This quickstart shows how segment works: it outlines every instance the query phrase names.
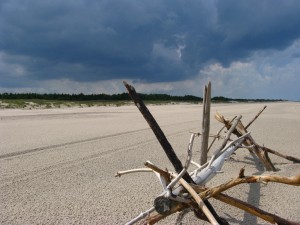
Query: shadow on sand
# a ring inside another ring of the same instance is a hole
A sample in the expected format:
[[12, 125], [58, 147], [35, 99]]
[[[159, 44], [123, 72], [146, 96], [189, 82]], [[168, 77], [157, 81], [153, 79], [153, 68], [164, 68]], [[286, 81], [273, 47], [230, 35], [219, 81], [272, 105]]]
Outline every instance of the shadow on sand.
[[[247, 202], [252, 205], [256, 207], [259, 207], [261, 194], [261, 186], [260, 184], [252, 183], [253, 184], [249, 184], [249, 189]], [[252, 161], [258, 171], [252, 175], [261, 175], [264, 171], [264, 167], [261, 163], [260, 161], [255, 154], [251, 154], [252, 158], [248, 157], [247, 158], [247, 159]], [[241, 224], [257, 225], [258, 224], [257, 217], [245, 212], [244, 215], [243, 222], [242, 220]]]

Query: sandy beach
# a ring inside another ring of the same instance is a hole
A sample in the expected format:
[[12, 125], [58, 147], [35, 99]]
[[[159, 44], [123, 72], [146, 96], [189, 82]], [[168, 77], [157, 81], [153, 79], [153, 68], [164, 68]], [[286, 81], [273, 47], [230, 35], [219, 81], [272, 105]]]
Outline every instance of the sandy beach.
[[[25, 110], [19, 109], [10, 109], [0, 110], [0, 225], [52, 224], [123, 224], [151, 207], [156, 196], [161, 193], [162, 189], [155, 175], [151, 173], [132, 174], [115, 178], [116, 171], [143, 167], [143, 163], [148, 160], [161, 167], [174, 170], [148, 125], [136, 107], [132, 106]], [[227, 118], [242, 114], [242, 121], [246, 124], [267, 104], [267, 108], [263, 113], [248, 129], [257, 143], [286, 154], [300, 158], [300, 102], [280, 102], [278, 103], [247, 103], [213, 104], [211, 110], [211, 133], [216, 134], [222, 125], [212, 117], [217, 111]], [[299, 187], [270, 183], [268, 185], [258, 184], [244, 184], [225, 192], [264, 210], [290, 220], [300, 222], [300, 191]], [[202, 105], [180, 104], [174, 105], [148, 106], [181, 160], [185, 160], [186, 152], [191, 131], [199, 132], [201, 127]], [[216, 176], [207, 186], [214, 186], [237, 176], [241, 168], [245, 166], [245, 175], [271, 174], [263, 171], [263, 166], [256, 162], [246, 149], [239, 149], [233, 157], [224, 164], [224, 173]], [[242, 211], [212, 199], [211, 202], [220, 216], [226, 218], [230, 224], [244, 224], [251, 225], [268, 223]], [[300, 174], [300, 165], [270, 154], [271, 159], [278, 171], [271, 173], [289, 176]], [[191, 211], [182, 219], [181, 224], [209, 224], [195, 218]], [[195, 140], [193, 160], [199, 162], [200, 137]], [[173, 215], [157, 224], [175, 224], [177, 215]], [[217, 142], [209, 156], [221, 143]]]

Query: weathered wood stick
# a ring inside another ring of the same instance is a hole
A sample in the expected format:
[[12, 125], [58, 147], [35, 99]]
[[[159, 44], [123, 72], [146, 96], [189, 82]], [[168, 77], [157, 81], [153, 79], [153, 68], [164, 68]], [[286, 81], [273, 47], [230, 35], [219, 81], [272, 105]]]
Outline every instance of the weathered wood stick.
[[290, 177], [286, 177], [277, 175], [254, 176], [240, 177], [233, 179], [225, 183], [215, 187], [209, 188], [206, 190], [200, 193], [200, 197], [203, 199], [206, 199], [214, 196], [233, 187], [243, 183], [264, 183], [273, 182], [286, 184], [296, 186], [300, 186], [300, 174], [298, 174], [298, 175]]
[[235, 119], [232, 125], [228, 131], [226, 136], [222, 143], [221, 147], [216, 150], [213, 154], [211, 160], [210, 159], [208, 167], [210, 167], [213, 162], [214, 159], [215, 161], [215, 158], [219, 156], [220, 152], [224, 149], [228, 141], [229, 140], [232, 133], [236, 128], [236, 126], [237, 126], [239, 122], [242, 117], [241, 115]]
[[[130, 96], [134, 102], [149, 125], [158, 140], [170, 161], [175, 169], [176, 172], [179, 173], [183, 170], [183, 166], [181, 162], [178, 158], [176, 154], [171, 145], [165, 136], [163, 132], [150, 112], [143, 102], [139, 97], [133, 87], [124, 81], [125, 82], [123, 82]], [[215, 218], [219, 221], [221, 220], [211, 204], [210, 204], [208, 200], [205, 200], [205, 203], [210, 210], [213, 214]], [[194, 183], [194, 182], [190, 175], [186, 172], [183, 176], [182, 178], [189, 183]]]
[[279, 152], [263, 146], [258, 145], [258, 147], [268, 152], [278, 156], [286, 159], [295, 163], [300, 163], [300, 159], [298, 159], [298, 158], [286, 155], [283, 154]]
[[226, 137], [223, 141], [221, 145], [220, 149], [223, 149], [226, 145], [229, 140], [231, 135], [237, 128], [236, 128], [240, 122], [240, 121], [242, 117], [241, 115], [237, 117], [233, 122], [226, 135]]
[[[262, 150], [262, 149], [257, 146], [253, 146], [254, 147], [249, 148], [251, 152], [254, 152], [263, 164], [268, 171], [276, 171], [276, 169], [268, 156], [267, 151]], [[245, 128], [241, 121], [238, 124], [238, 125], [234, 131], [231, 133], [233, 133], [238, 137], [239, 137], [248, 132]], [[225, 119], [224, 116], [223, 116], [218, 113], [215, 116], [216, 119], [220, 122], [224, 124], [225, 124], [226, 128], [229, 129], [231, 128], [232, 124], [230, 121]], [[254, 139], [250, 137], [252, 136], [250, 134], [248, 138], [244, 141], [244, 145], [248, 146], [252, 146], [254, 144], [251, 140], [252, 139], [252, 140]]]
[[246, 130], [260, 115], [266, 108], [268, 106], [263, 106], [265, 107], [261, 110], [259, 112], [245, 127]]
[[144, 163], [145, 166], [160, 174], [165, 179], [168, 185], [171, 181], [171, 177], [170, 174], [166, 171], [163, 170], [158, 167], [147, 161], [147, 162]]
[[[196, 191], [203, 201], [209, 198], [213, 197], [217, 199], [221, 194], [221, 198], [226, 195], [220, 193], [227, 190], [239, 184], [246, 183], [269, 182], [276, 182], [291, 185], [300, 186], [300, 173], [296, 176], [290, 177], [279, 176], [275, 175], [271, 176], [252, 176], [244, 177], [243, 172], [238, 176], [242, 176], [228, 182], [212, 188], [206, 188], [202, 186], [196, 185], [190, 185]], [[272, 219], [270, 216], [274, 215], [267, 212], [261, 211], [257, 208], [253, 206], [243, 202], [239, 200], [239, 204], [233, 205], [234, 206], [244, 210], [269, 222], [274, 221], [278, 222], [278, 224], [296, 225], [298, 223], [288, 221], [284, 219], [277, 216]], [[157, 214], [152, 215], [147, 219], [147, 223], [153, 224], [176, 212], [179, 212], [191, 206], [183, 203], [180, 203], [173, 207], [167, 215], [163, 215]], [[230, 200], [223, 202], [230, 204]], [[269, 215], [269, 216], [264, 216], [264, 214]], [[286, 221], [288, 223], [282, 223]], [[257, 215], [260, 214], [261, 216]], [[256, 213], [253, 212], [256, 211]]]
[[144, 172], [154, 172], [150, 169], [146, 168], [140, 168], [138, 169], [134, 169], [122, 171], [118, 171], [115, 175], [115, 177], [121, 177], [123, 175], [131, 173]]
[[[214, 209], [210, 203], [206, 198], [204, 201], [203, 199], [204, 204], [206, 205], [208, 209], [220, 225], [228, 225], [228, 222], [224, 219], [218, 216]], [[143, 164], [150, 168], [154, 171], [161, 174], [162, 176], [166, 177], [171, 174], [154, 165], [151, 163], [147, 162]], [[169, 212], [163, 215], [159, 214], [161, 216], [158, 216], [159, 220], [158, 221], [175, 212], [178, 211], [178, 205], [182, 205], [183, 204], [186, 206], [188, 206], [186, 203], [176, 202], [170, 210]], [[153, 219], [154, 217], [153, 223], [152, 222], [148, 224], [153, 224], [154, 224], [156, 220], [156, 216], [154, 214]], [[173, 179], [172, 183], [174, 181]], [[167, 185], [170, 186], [170, 185], [171, 184]], [[195, 186], [192, 184], [191, 184], [191, 185]], [[199, 186], [200, 185], [196, 186], [199, 187]], [[205, 218], [200, 218], [203, 219]]]
[[215, 195], [214, 198], [221, 201], [225, 203], [233, 206], [243, 210], [264, 220], [268, 222], [273, 224], [277, 223], [279, 225], [298, 225], [300, 224], [295, 222], [289, 221], [287, 220], [278, 216], [265, 211], [250, 204], [235, 198], [221, 193], [222, 194]]
[[[220, 137], [220, 133], [222, 132], [225, 127], [226, 129], [226, 125], [225, 125], [218, 131], [217, 136], [216, 134], [213, 140], [208, 148], [208, 152], [207, 150], [208, 153], [214, 143], [216, 139]], [[232, 123], [233, 122], [236, 117], [236, 116], [229, 122]]]
[[[176, 172], [179, 173], [183, 170], [183, 166], [181, 162], [178, 158], [170, 143], [169, 142], [163, 132], [150, 112], [142, 100], [140, 99], [133, 86], [130, 85], [124, 81], [125, 82], [123, 82], [130, 96], [134, 102], [149, 125], [158, 140], [167, 156], [170, 161], [174, 167]], [[188, 173], [185, 173], [183, 177], [188, 183], [193, 183], [192, 179]]]
[[210, 121], [210, 115], [211, 95], [211, 83], [209, 82], [207, 86], [205, 86], [203, 102], [203, 106], [202, 123], [202, 134], [201, 138], [202, 140], [201, 144], [200, 157], [200, 165], [202, 165], [206, 163], [207, 161], [208, 143], [209, 139]]
[[179, 181], [182, 186], [188, 191], [195, 200], [200, 208], [206, 216], [211, 224], [215, 225], [219, 225], [219, 224], [212, 214], [203, 201], [199, 196], [197, 193], [185, 180], [181, 179]]

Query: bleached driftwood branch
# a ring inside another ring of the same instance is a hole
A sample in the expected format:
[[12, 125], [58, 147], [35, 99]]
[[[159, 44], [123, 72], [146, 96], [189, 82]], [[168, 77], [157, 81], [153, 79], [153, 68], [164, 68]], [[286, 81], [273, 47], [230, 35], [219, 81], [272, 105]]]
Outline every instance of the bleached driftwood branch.
[[[208, 148], [208, 153], [209, 151], [216, 140], [217, 139], [221, 137], [220, 135], [224, 128], [226, 128], [226, 125], [225, 125], [218, 131], [217, 135], [215, 135], [213, 140]], [[231, 123], [235, 120], [237, 116], [233, 117], [233, 119], [229, 122]]]
[[[203, 200], [213, 197], [217, 199], [233, 206], [239, 208], [248, 212], [263, 219], [268, 222], [273, 223], [292, 225], [293, 224], [297, 224], [299, 223], [292, 222], [273, 214], [267, 212], [260, 209], [240, 200], [234, 198], [227, 195], [221, 193], [235, 186], [245, 183], [252, 183], [275, 182], [289, 185], [300, 186], [300, 174], [296, 176], [288, 177], [280, 176], [276, 175], [264, 176], [251, 176], [243, 177], [243, 173], [240, 173], [239, 177], [231, 180], [225, 183], [215, 187], [211, 188], [206, 188], [202, 186], [194, 185], [190, 185], [198, 194]], [[147, 219], [147, 223], [152, 224], [157, 222], [166, 217], [166, 215], [161, 215], [156, 213]], [[181, 211], [191, 206], [190, 205], [184, 204], [179, 204], [172, 209], [168, 215], [172, 214], [176, 212]]]
[[219, 224], [210, 211], [207, 207], [204, 202], [194, 189], [185, 181], [185, 180], [181, 179], [179, 181], [182, 186], [188, 191], [195, 200], [199, 207], [203, 212], [206, 216], [211, 224], [215, 225]]
[[[149, 168], [143, 168], [123, 171], [119, 171], [115, 176], [120, 176], [124, 174], [140, 172], [149, 172], [153, 171], [157, 176], [163, 188], [163, 192], [154, 200], [154, 206], [139, 215], [126, 224], [133, 224], [145, 218], [147, 224], [153, 224], [173, 213], [191, 207], [196, 211], [201, 209], [199, 218], [206, 220], [208, 219], [212, 224], [228, 224], [226, 220], [222, 220], [216, 213], [211, 205], [209, 204], [208, 199], [212, 197], [238, 208], [242, 209], [271, 223], [284, 224], [298, 224], [284, 219], [276, 215], [271, 214], [240, 200], [231, 197], [222, 193], [227, 190], [243, 183], [263, 183], [274, 182], [291, 185], [300, 186], [300, 174], [292, 177], [287, 177], [275, 175], [255, 176], [245, 176], [242, 168], [238, 177], [220, 185], [210, 188], [203, 186], [211, 179], [220, 172], [225, 160], [235, 151], [239, 148], [245, 146], [256, 154], [262, 161], [267, 169], [275, 169], [267, 154], [269, 152], [277, 152], [258, 145], [247, 131], [247, 128], [255, 121], [265, 108], [259, 112], [251, 122], [245, 128], [240, 120], [241, 116], [231, 121], [227, 120], [219, 114], [215, 116], [220, 122], [224, 123], [226, 128], [229, 130], [220, 148], [217, 149], [209, 161], [200, 166], [200, 165], [192, 161], [192, 150], [194, 138], [197, 134], [193, 133], [189, 142], [186, 162], [183, 166], [177, 157], [173, 149], [153, 117], [143, 102], [138, 96], [133, 87], [124, 82], [129, 94], [132, 98], [154, 133], [175, 169], [176, 173], [161, 169], [148, 161], [144, 164]], [[188, 174], [188, 168], [191, 163], [198, 167], [193, 171]], [[232, 133], [239, 137], [235, 140], [227, 143], [230, 139]], [[287, 156], [288, 159], [297, 162], [297, 158]], [[196, 203], [190, 199], [193, 198]]]
[[[183, 187], [188, 188], [190, 187], [187, 183], [182, 181], [181, 177], [187, 170], [190, 164], [192, 156], [192, 150], [195, 134], [192, 134], [190, 140], [188, 147], [187, 156], [185, 166], [181, 172], [177, 175], [170, 173], [174, 178], [168, 185], [163, 185], [164, 189], [163, 193], [159, 195], [157, 199], [161, 201], [156, 201], [158, 205], [155, 207], [158, 212], [160, 212], [161, 204], [166, 204], [163, 208], [168, 210], [165, 212], [161, 212], [161, 214], [169, 214], [173, 209], [166, 199], [168, 199], [179, 202], [184, 203], [190, 202], [189, 198], [187, 198], [182, 195]], [[204, 184], [214, 177], [217, 173], [222, 167], [226, 158], [230, 156], [240, 145], [243, 141], [249, 134], [245, 134], [245, 135], [230, 143], [221, 150], [216, 158], [212, 158], [204, 167], [201, 171], [197, 172], [198, 168], [196, 170], [192, 175], [193, 179], [196, 184]], [[204, 211], [208, 219], [215, 223], [215, 219], [220, 225], [222, 220], [220, 218], [214, 219], [216, 217], [214, 213], [211, 208], [207, 209], [206, 207], [207, 203], [207, 198], [203, 200], [203, 204], [201, 204], [202, 201], [197, 197], [195, 197], [196, 201], [201, 207]], [[168, 177], [169, 172], [161, 169], [150, 162], [146, 162], [145, 165], [161, 175], [161, 177]], [[128, 224], [133, 224], [133, 221], [138, 221], [143, 218], [147, 214], [143, 213], [136, 218], [129, 222]], [[179, 180], [182, 185], [173, 190], [171, 190]]]
[[140, 168], [138, 169], [134, 169], [122, 171], [118, 171], [115, 175], [115, 177], [121, 177], [123, 175], [131, 173], [144, 172], [154, 172], [150, 169], [144, 168]]
[[[276, 171], [276, 170], [273, 164], [268, 156], [267, 152], [256, 146], [249, 148], [250, 151], [255, 153], [260, 160], [268, 171]], [[235, 130], [232, 133], [239, 137], [248, 132], [245, 128], [241, 121], [240, 121], [237, 126]], [[231, 128], [232, 124], [229, 120], [225, 119], [221, 114], [217, 113], [215, 116], [216, 119], [220, 122], [226, 125], [226, 128], [229, 130]], [[247, 146], [251, 146], [254, 145], [253, 144], [250, 139], [251, 138], [249, 138], [245, 140], [243, 144]]]
[[210, 166], [211, 164], [214, 160], [220, 153], [223, 150], [227, 143], [230, 138], [230, 137], [232, 133], [236, 128], [236, 126], [237, 126], [239, 122], [242, 117], [243, 116], [240, 116], [236, 118], [233, 123], [231, 127], [228, 131], [226, 136], [222, 143], [220, 148], [216, 150], [212, 156], [212, 157], [209, 164], [207, 165]]

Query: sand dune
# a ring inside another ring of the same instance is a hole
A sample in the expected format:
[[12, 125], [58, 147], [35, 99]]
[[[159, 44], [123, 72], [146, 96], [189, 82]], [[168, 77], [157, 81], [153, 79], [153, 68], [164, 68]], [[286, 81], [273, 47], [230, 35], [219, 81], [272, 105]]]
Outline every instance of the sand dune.
[[[135, 106], [123, 106], [121, 107], [107, 107], [30, 110], [9, 109], [0, 111], [0, 224], [123, 224], [152, 206], [154, 198], [161, 192], [161, 187], [153, 174], [134, 174], [115, 179], [114, 174], [119, 170], [143, 167], [143, 162], [149, 160], [156, 164], [173, 170], [156, 139]], [[267, 103], [267, 109], [249, 129], [258, 143], [290, 155], [300, 158], [300, 138], [300, 103], [282, 102], [280, 103]], [[270, 183], [266, 186], [257, 184], [243, 185], [226, 192], [270, 212], [294, 221], [300, 221], [300, 196], [299, 187], [295, 187]], [[156, 118], [179, 157], [184, 160], [189, 137], [189, 131], [200, 131], [202, 106], [198, 105], [180, 104], [182, 105], [149, 106], [150, 110]], [[225, 173], [216, 177], [207, 186], [219, 184], [237, 175], [240, 168], [246, 165], [246, 175], [263, 173], [262, 168], [246, 150], [239, 149], [236, 155], [224, 165]], [[228, 117], [242, 114], [244, 123], [248, 123], [265, 104], [252, 103], [246, 104], [214, 104], [211, 110], [212, 115], [217, 111]], [[232, 224], [265, 224], [267, 223], [244, 212], [212, 200], [211, 202], [219, 214], [227, 219]], [[291, 176], [300, 173], [300, 165], [271, 155], [272, 160], [279, 171], [275, 173]], [[183, 218], [182, 224], [208, 224], [194, 218], [193, 213], [189, 213]], [[211, 133], [215, 133], [223, 126], [212, 119], [211, 126]], [[176, 214], [163, 221], [159, 224], [175, 224]], [[199, 155], [200, 139], [196, 139], [194, 161]]]

